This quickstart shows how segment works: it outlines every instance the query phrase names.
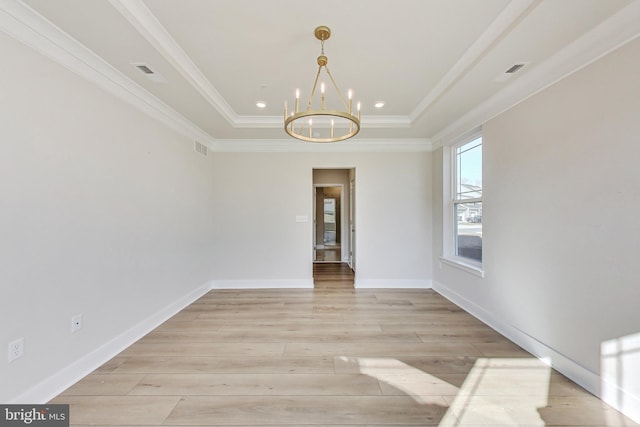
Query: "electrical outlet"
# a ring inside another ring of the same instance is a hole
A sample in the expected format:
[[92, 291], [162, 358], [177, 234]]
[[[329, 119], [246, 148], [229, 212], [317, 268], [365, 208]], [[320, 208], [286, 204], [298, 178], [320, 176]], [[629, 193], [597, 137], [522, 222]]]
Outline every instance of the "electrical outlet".
[[77, 314], [71, 318], [71, 333], [74, 333], [78, 331], [82, 328], [82, 314]]
[[8, 361], [11, 362], [23, 356], [24, 354], [24, 338], [20, 338], [8, 344]]

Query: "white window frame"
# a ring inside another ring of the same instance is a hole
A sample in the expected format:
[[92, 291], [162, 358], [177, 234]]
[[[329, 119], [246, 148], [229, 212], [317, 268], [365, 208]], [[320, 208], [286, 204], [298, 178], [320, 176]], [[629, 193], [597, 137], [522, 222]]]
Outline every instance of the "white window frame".
[[482, 137], [481, 129], [477, 129], [461, 138], [457, 139], [451, 145], [443, 146], [443, 254], [440, 258], [440, 262], [457, 268], [480, 277], [484, 277], [483, 264], [472, 259], [456, 255], [456, 234], [455, 205], [459, 203], [463, 203], [484, 202], [482, 197], [470, 199], [455, 200], [456, 190], [456, 178], [457, 174], [456, 159], [456, 152], [457, 148]]

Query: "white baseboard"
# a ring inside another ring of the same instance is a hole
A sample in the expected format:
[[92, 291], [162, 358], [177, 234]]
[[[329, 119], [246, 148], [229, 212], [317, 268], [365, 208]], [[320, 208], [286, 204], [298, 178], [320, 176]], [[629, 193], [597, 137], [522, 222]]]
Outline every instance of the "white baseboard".
[[432, 281], [429, 279], [359, 279], [356, 275], [354, 287], [361, 289], [383, 289], [387, 288], [392, 289], [428, 289], [432, 288]]
[[434, 290], [483, 322], [538, 358], [548, 363], [555, 369], [593, 394], [600, 397], [600, 376], [584, 367], [533, 337], [518, 329], [508, 324], [502, 319], [498, 318], [488, 311], [462, 296], [441, 283], [434, 281], [433, 286]]
[[12, 400], [11, 404], [28, 403], [39, 403], [44, 404], [111, 359], [177, 313], [211, 290], [211, 282], [207, 283], [190, 292], [121, 334], [52, 375]]
[[211, 289], [235, 289], [239, 290], [246, 289], [313, 289], [314, 286], [313, 279], [285, 279], [279, 280], [216, 280], [212, 281]]

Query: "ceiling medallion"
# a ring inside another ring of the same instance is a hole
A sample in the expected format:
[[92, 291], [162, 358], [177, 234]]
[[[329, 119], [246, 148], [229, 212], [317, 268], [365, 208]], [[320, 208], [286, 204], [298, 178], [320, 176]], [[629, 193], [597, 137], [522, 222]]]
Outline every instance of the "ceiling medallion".
[[[317, 60], [318, 68], [309, 99], [305, 110], [299, 112], [300, 90], [296, 90], [295, 106], [293, 111], [289, 112], [285, 100], [284, 109], [284, 129], [290, 136], [304, 141], [322, 143], [328, 143], [346, 140], [356, 135], [360, 130], [360, 102], [357, 103], [357, 114], [352, 114], [352, 91], [348, 90], [348, 100], [339, 90], [336, 83], [327, 66], [328, 59], [324, 52], [324, 43], [331, 35], [330, 29], [325, 26], [320, 26], [315, 29], [314, 34], [321, 43], [321, 53]], [[327, 108], [328, 101], [325, 92], [325, 82], [320, 83], [320, 93], [319, 110], [317, 101], [314, 109], [314, 98], [320, 76], [323, 69], [338, 96]]]

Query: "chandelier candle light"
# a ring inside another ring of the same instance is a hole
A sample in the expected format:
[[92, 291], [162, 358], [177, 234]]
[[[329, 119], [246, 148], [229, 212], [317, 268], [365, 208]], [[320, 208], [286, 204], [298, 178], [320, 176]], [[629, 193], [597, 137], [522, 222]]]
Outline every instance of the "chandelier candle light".
[[[358, 101], [356, 114], [352, 113], [353, 92], [348, 90], [348, 100], [345, 100], [327, 66], [328, 59], [324, 52], [324, 43], [331, 35], [330, 29], [325, 26], [320, 26], [315, 29], [314, 34], [317, 39], [321, 41], [321, 53], [317, 60], [318, 68], [306, 109], [300, 112], [300, 90], [296, 89], [295, 107], [293, 111], [289, 112], [287, 102], [284, 103], [284, 129], [292, 137], [305, 141], [322, 143], [343, 141], [356, 135], [360, 129], [360, 105]], [[319, 109], [314, 109], [313, 103], [320, 76], [323, 68], [339, 98], [337, 107], [327, 109], [327, 101], [325, 91], [325, 82], [320, 83], [320, 96]]]

